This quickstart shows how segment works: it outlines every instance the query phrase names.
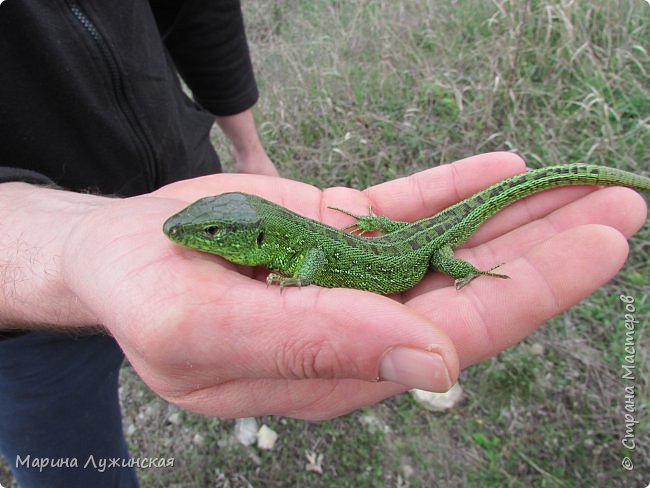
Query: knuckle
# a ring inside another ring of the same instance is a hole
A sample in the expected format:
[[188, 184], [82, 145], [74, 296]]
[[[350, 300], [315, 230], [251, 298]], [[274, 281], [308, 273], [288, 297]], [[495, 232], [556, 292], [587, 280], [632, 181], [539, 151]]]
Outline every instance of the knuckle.
[[287, 379], [314, 379], [318, 378], [327, 379], [339, 377], [344, 373], [353, 373], [355, 369], [354, 362], [344, 356], [333, 347], [332, 343], [326, 340], [310, 341], [295, 340], [287, 343], [276, 359], [277, 368], [280, 375]]

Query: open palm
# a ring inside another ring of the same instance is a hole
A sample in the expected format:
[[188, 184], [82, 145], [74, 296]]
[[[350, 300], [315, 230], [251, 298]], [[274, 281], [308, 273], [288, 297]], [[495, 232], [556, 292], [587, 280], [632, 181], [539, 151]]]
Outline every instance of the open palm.
[[236, 417], [270, 414], [316, 419], [334, 417], [412, 387], [443, 391], [452, 386], [461, 368], [482, 360], [523, 339], [547, 319], [572, 306], [611, 278], [624, 263], [627, 252], [626, 238], [643, 225], [646, 210], [642, 197], [624, 188], [566, 188], [535, 195], [504, 210], [485, 224], [456, 254], [484, 270], [505, 261], [502, 271], [513, 278], [505, 281], [483, 276], [457, 292], [449, 278], [431, 272], [418, 286], [398, 296], [386, 297], [358, 290], [312, 287], [286, 289], [283, 294], [263, 283], [268, 271], [235, 266], [218, 257], [181, 248], [169, 242], [160, 229], [166, 218], [198, 198], [235, 190], [257, 194], [303, 215], [342, 229], [352, 218], [327, 208], [331, 205], [363, 215], [371, 204], [375, 213], [408, 222], [431, 214], [525, 168], [521, 159], [509, 153], [496, 153], [478, 156], [372, 187], [362, 192], [345, 188], [320, 189], [293, 181], [254, 175], [216, 175], [178, 182], [145, 196], [108, 201], [87, 216], [68, 243], [63, 261], [70, 277], [68, 285], [119, 342], [133, 366], [154, 391], [174, 403], [203, 414]]

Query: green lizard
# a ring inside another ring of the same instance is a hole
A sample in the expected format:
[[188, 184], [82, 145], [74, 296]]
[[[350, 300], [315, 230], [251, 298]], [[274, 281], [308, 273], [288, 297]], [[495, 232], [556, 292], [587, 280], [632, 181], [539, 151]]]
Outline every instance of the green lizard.
[[233, 263], [252, 266], [262, 265], [273, 271], [267, 278], [267, 284], [304, 286], [314, 284], [326, 287], [342, 287], [362, 289], [384, 294], [404, 291], [416, 285], [430, 268], [452, 276], [458, 289], [478, 276], [485, 275], [501, 278], [509, 277], [492, 272], [497, 266], [486, 271], [479, 270], [469, 263], [454, 257], [453, 249], [468, 239], [481, 224], [501, 209], [531, 194], [555, 187], [571, 185], [587, 185], [626, 186], [641, 190], [650, 190], [650, 179], [620, 170], [589, 164], [565, 164], [525, 172], [495, 184], [432, 216], [412, 223], [393, 221], [383, 216], [358, 216], [342, 211], [356, 218], [356, 223], [350, 226], [361, 233], [378, 229], [385, 234], [374, 237], [365, 237], [334, 228], [299, 215], [257, 196], [241, 193], [227, 193], [198, 200], [170, 218], [164, 224], [163, 231], [173, 241], [184, 246], [220, 255]]

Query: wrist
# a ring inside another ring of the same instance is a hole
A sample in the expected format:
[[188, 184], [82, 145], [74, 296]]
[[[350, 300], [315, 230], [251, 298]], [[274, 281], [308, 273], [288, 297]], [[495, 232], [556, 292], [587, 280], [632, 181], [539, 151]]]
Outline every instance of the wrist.
[[0, 300], [0, 328], [19, 328], [26, 329], [52, 327], [76, 327], [96, 324], [96, 318], [80, 301], [67, 285], [68, 278], [65, 274], [64, 256], [69, 237], [82, 218], [106, 198], [39, 187], [20, 182], [2, 183], [0, 196], [0, 286], [2, 293]]
[[249, 160], [257, 158], [261, 155], [266, 155], [259, 139], [255, 138], [247, 142], [246, 144], [238, 144], [231, 142], [230, 150], [235, 162]]
[[256, 154], [263, 150], [259, 137], [253, 116], [252, 111], [249, 109], [240, 113], [227, 116], [217, 116], [216, 121], [221, 129], [231, 142], [231, 149], [237, 156], [246, 157]]

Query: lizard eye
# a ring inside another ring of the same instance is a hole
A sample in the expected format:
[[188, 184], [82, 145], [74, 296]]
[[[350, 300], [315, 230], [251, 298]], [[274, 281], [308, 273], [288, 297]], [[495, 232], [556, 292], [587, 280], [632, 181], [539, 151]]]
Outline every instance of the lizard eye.
[[214, 225], [213, 225], [206, 227], [203, 229], [205, 233], [209, 235], [209, 236], [213, 236], [219, 232], [219, 227]]

